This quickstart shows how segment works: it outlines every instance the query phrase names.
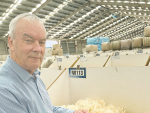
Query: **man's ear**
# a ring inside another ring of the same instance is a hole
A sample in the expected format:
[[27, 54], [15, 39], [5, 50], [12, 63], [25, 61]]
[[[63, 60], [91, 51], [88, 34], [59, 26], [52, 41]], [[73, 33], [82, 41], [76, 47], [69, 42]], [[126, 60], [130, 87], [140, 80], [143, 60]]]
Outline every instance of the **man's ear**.
[[10, 50], [13, 51], [14, 51], [14, 39], [12, 39], [9, 35], [8, 40], [8, 42]]

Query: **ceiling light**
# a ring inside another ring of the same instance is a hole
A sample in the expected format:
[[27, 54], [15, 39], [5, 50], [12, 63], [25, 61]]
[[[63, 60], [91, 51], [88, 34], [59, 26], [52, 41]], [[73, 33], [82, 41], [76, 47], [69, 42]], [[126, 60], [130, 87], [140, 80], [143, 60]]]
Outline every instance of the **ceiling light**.
[[97, 9], [93, 9], [93, 10], [90, 11], [93, 12]]
[[44, 18], [49, 19], [50, 16], [48, 15]]
[[145, 2], [137, 2], [140, 4], [145, 4]]
[[16, 8], [17, 6], [18, 5], [14, 5], [13, 8]]
[[8, 34], [5, 34], [6, 37]]
[[65, 26], [68, 27], [70, 27], [70, 25]]
[[39, 8], [41, 5], [42, 4], [39, 4], [35, 7]]
[[75, 20], [74, 23], [77, 23], [79, 21]]
[[106, 17], [105, 20], [106, 20], [110, 17]]
[[58, 8], [62, 9], [62, 7], [66, 6], [62, 4], [58, 6]]
[[78, 22], [79, 21], [83, 18], [78, 18]]
[[37, 9], [35, 8], [33, 8], [32, 11], [33, 12]]
[[100, 21], [103, 22], [105, 20], [103, 19]]
[[2, 20], [5, 20], [6, 17], [3, 17]]
[[8, 12], [10, 10], [8, 9], [5, 11]]
[[85, 18], [86, 16], [87, 15], [83, 15], [82, 18]]
[[53, 16], [54, 12], [50, 12], [49, 15], [52, 16]]
[[69, 24], [71, 25], [75, 24], [73, 23]]
[[96, 9], [100, 8], [102, 6], [97, 6]]
[[111, 0], [110, 2], [114, 2], [115, 1]]
[[69, 3], [67, 2], [63, 2], [64, 5], [67, 5]]
[[45, 1], [46, 3], [46, 0], [42, 0], [41, 3], [42, 5]]
[[10, 13], [14, 10], [12, 9], [10, 9], [9, 12]]
[[129, 3], [129, 1], [124, 1], [124, 3]]
[[6, 13], [1, 14], [4, 16]]
[[57, 8], [55, 8], [54, 11], [56, 13], [60, 10]]
[[8, 13], [4, 16], [9, 16], [9, 13]]

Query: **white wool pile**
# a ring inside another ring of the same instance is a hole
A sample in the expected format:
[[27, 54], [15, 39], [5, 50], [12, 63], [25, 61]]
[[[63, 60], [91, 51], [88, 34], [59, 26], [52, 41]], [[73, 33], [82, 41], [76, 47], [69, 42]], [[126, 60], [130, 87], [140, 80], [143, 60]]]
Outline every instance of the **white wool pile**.
[[42, 65], [42, 68], [48, 68], [53, 62], [53, 60], [51, 59], [46, 59]]
[[98, 99], [94, 99], [88, 98], [84, 100], [80, 100], [75, 103], [75, 105], [65, 105], [61, 106], [64, 107], [68, 109], [77, 110], [82, 109], [86, 109], [90, 112], [88, 113], [126, 113], [125, 109], [124, 111], [123, 108], [112, 106], [114, 105], [105, 105], [107, 104], [103, 101], [105, 100]]

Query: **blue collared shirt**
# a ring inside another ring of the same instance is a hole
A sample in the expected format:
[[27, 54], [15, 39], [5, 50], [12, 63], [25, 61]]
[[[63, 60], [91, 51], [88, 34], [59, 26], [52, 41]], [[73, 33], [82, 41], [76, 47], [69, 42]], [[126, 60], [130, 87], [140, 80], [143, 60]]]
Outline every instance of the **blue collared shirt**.
[[38, 74], [39, 72], [37, 69], [32, 75], [23, 68], [21, 67], [14, 61], [9, 57], [7, 57], [7, 59], [4, 65], [1, 67], [0, 72], [0, 113], [73, 113], [74, 111], [75, 110], [71, 110], [60, 107], [54, 106], [52, 104], [45, 86]]

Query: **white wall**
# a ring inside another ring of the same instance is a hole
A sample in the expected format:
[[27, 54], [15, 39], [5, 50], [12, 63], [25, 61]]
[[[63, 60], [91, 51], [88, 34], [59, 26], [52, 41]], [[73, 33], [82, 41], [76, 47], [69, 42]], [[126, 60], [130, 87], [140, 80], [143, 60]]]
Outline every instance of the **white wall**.
[[104, 68], [86, 68], [87, 76], [86, 78], [71, 78], [69, 79], [70, 85], [70, 93], [71, 103], [69, 104], [73, 104], [78, 100], [87, 98], [87, 97], [95, 99], [95, 98], [104, 99], [107, 104], [111, 104], [115, 106], [122, 107], [126, 110], [127, 110], [127, 113], [150, 113], [150, 106], [149, 108], [150, 102], [150, 85], [149, 80], [150, 82], [150, 77], [149, 75], [150, 71], [149, 67], [116, 67], [118, 68], [112, 67], [108, 67]]
[[[96, 98], [103, 99], [107, 104], [111, 104], [117, 107], [123, 107], [123, 108], [128, 111], [125, 113], [150, 113], [150, 106], [149, 108], [150, 102], [150, 85], [149, 83], [150, 79], [150, 75], [149, 77], [150, 70], [148, 66], [145, 66], [141, 67], [111, 67], [91, 68], [86, 68], [86, 74], [87, 72], [86, 78], [69, 78], [69, 72], [68, 68], [52, 86], [48, 91], [49, 94], [54, 105], [62, 105], [75, 104], [78, 100], [82, 99], [91, 98], [95, 99]], [[51, 79], [51, 75], [50, 78], [48, 79]]]

